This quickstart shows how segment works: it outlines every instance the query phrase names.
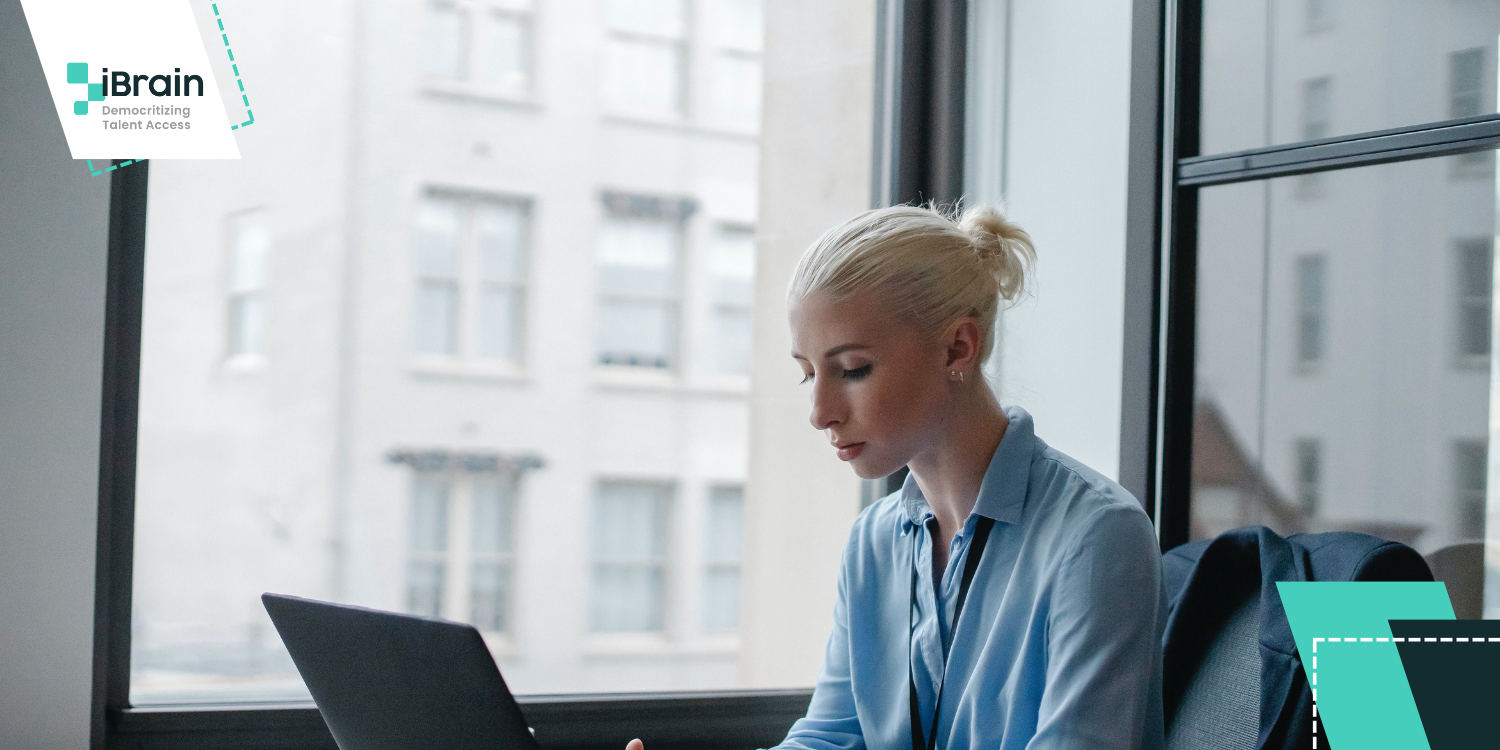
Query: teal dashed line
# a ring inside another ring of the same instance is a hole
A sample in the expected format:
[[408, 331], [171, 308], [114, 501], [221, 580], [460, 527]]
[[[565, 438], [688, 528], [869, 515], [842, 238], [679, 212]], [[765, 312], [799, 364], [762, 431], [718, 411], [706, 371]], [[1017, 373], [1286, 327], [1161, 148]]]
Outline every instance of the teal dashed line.
[[125, 160], [118, 164], [107, 167], [101, 170], [96, 170], [92, 164], [92, 160], [86, 160], [86, 164], [91, 176], [99, 176], [103, 174], [135, 163], [145, 161], [142, 159], [137, 159], [133, 160]]
[[[242, 93], [242, 100], [247, 109], [247, 120], [239, 125], [231, 125], [231, 130], [236, 130], [254, 123], [254, 117], [249, 104], [247, 95], [244, 94], [245, 88], [241, 79], [232, 49], [230, 48], [226, 33], [221, 33], [221, 38], [225, 45], [227, 54], [230, 59], [238, 88]], [[221, 18], [217, 18], [220, 14], [216, 3], [210, 3], [216, 17], [216, 22], [220, 31], [225, 32], [224, 25]]]

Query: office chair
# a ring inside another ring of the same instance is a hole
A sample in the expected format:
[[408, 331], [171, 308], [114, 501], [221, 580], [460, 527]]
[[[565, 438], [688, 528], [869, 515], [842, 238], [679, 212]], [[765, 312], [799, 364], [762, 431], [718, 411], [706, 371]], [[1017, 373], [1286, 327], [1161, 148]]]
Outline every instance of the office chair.
[[1482, 620], [1483, 609], [1484, 542], [1460, 542], [1439, 549], [1424, 557], [1436, 580], [1445, 583], [1457, 620]]

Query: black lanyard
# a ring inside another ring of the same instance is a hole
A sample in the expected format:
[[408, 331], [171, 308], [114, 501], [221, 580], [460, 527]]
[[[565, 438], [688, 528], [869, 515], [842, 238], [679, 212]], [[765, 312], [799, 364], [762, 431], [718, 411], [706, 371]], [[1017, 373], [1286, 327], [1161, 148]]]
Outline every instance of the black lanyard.
[[[914, 547], [909, 608], [908, 674], [909, 680], [909, 707], [913, 750], [936, 750], [935, 741], [943, 691], [946, 686], [947, 655], [943, 661], [943, 668], [935, 702], [931, 731], [924, 735], [914, 677], [913, 636], [915, 625], [911, 619], [915, 610], [918, 579], [916, 545], [914, 537]], [[953, 648], [952, 637], [956, 635], [963, 607], [994, 522], [993, 518], [978, 516], [974, 533], [967, 554], [950, 630], [949, 655]]]

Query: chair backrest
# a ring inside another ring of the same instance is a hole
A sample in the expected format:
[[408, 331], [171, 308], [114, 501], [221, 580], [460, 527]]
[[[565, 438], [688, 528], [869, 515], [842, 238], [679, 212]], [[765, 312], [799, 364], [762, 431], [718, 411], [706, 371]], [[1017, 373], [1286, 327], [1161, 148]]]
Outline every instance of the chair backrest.
[[1441, 548], [1425, 557], [1435, 580], [1445, 583], [1457, 620], [1482, 620], [1483, 602], [1484, 553], [1484, 542], [1464, 542]]
[[1260, 593], [1258, 589], [1247, 591], [1245, 597], [1221, 626], [1194, 672], [1167, 729], [1167, 750], [1255, 750], [1260, 728], [1261, 662], [1258, 633]]

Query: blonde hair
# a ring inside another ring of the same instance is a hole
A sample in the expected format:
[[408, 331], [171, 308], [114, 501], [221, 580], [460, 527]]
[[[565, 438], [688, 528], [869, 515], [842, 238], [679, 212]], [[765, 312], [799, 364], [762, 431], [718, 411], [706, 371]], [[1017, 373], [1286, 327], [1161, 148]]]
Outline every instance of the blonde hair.
[[1035, 261], [1035, 251], [1028, 233], [1005, 218], [998, 208], [984, 206], [968, 208], [959, 218], [929, 206], [900, 206], [869, 210], [824, 233], [802, 255], [788, 288], [789, 307], [817, 291], [842, 300], [866, 291], [878, 294], [900, 321], [937, 336], [948, 324], [967, 316], [977, 318], [981, 331], [980, 363], [987, 361], [993, 344], [992, 334], [1000, 301], [1013, 302], [1024, 293], [1029, 269]]

